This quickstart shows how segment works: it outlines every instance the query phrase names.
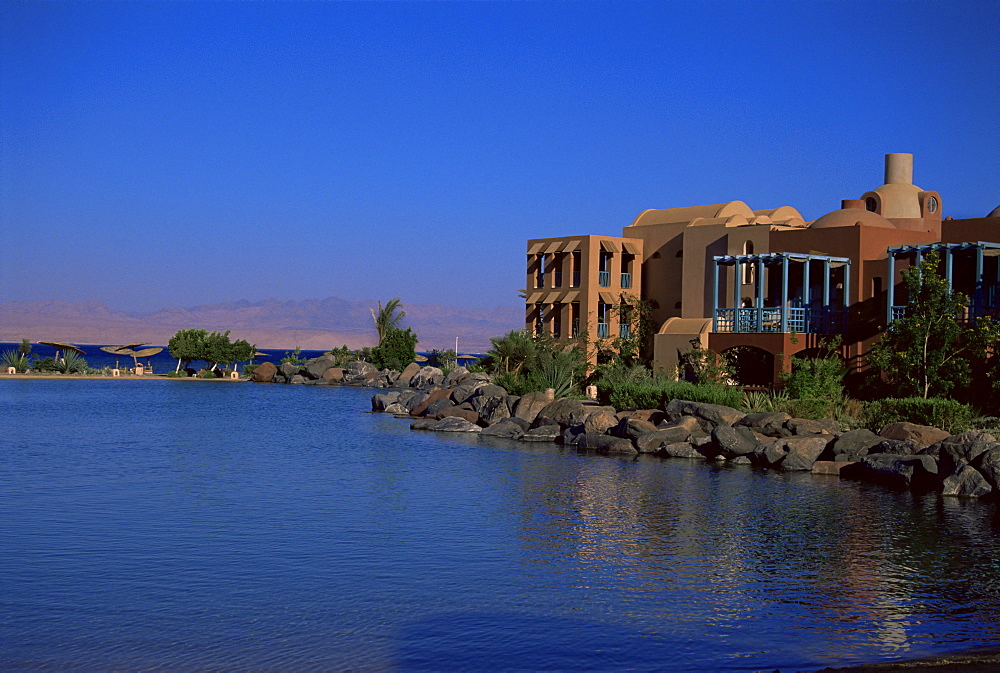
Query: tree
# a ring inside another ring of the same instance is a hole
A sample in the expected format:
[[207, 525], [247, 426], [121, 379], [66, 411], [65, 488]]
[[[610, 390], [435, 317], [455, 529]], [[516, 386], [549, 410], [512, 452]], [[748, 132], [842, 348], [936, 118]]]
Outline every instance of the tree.
[[30, 340], [27, 338], [23, 338], [18, 348], [19, 353], [21, 362], [23, 363], [27, 357], [31, 354], [32, 348]]
[[192, 361], [202, 359], [207, 332], [203, 329], [181, 329], [169, 340], [168, 347], [171, 356], [177, 359], [178, 363], [175, 371], [179, 371], [182, 367], [187, 368]]
[[390, 300], [383, 306], [380, 300], [378, 303], [378, 310], [370, 309], [376, 330], [378, 334], [378, 343], [380, 345], [391, 329], [398, 329], [401, 322], [406, 315], [405, 311], [401, 310], [401, 301], [399, 296]]
[[939, 254], [932, 252], [918, 265], [902, 271], [902, 276], [910, 297], [905, 316], [892, 322], [868, 354], [868, 361], [899, 388], [899, 396], [936, 397], [947, 395], [953, 388], [967, 385], [970, 380], [970, 359], [979, 358], [998, 343], [996, 323], [988, 318], [979, 319], [972, 326], [964, 327], [957, 320], [964, 315], [969, 302], [965, 295], [950, 290], [947, 280], [938, 273]]
[[378, 345], [371, 350], [371, 363], [382, 369], [402, 370], [416, 359], [415, 347], [418, 342], [417, 335], [412, 332], [410, 328], [400, 329], [390, 326]]

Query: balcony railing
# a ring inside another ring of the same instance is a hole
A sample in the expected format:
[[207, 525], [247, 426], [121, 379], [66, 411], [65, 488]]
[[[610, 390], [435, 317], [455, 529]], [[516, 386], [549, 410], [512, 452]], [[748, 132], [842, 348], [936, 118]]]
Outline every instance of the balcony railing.
[[632, 274], [629, 272], [621, 272], [621, 289], [630, 289], [632, 286]]
[[599, 271], [599, 285], [602, 287], [610, 287], [610, 272], [606, 271]]
[[847, 326], [847, 311], [843, 309], [801, 308], [786, 308], [786, 328], [782, 331], [782, 309], [778, 307], [757, 307], [735, 309], [729, 308], [717, 309], [715, 331], [721, 333], [766, 333], [791, 332], [825, 334], [843, 333]]
[[[978, 319], [986, 317], [992, 318], [995, 320], [1000, 319], [1000, 306], [994, 305], [979, 304], [975, 303], [967, 307], [963, 315], [957, 316], [956, 321], [963, 326], [970, 326], [975, 324]], [[891, 320], [895, 321], [906, 317], [908, 308], [907, 305], [897, 305], [891, 307]]]
[[571, 324], [571, 335], [569, 336], [575, 337], [579, 336], [579, 319], [574, 319]]
[[630, 326], [627, 324], [620, 324], [619, 334], [622, 339], [628, 339], [630, 336]]
[[608, 338], [609, 334], [609, 324], [607, 323], [597, 322], [597, 332], [598, 338]]

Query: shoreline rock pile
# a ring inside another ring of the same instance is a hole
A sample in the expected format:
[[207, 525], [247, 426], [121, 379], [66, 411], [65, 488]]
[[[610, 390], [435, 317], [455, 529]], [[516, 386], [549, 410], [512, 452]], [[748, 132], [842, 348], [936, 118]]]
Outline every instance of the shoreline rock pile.
[[412, 418], [411, 429], [441, 432], [463, 432], [527, 442], [553, 442], [603, 454], [641, 455], [716, 461], [787, 471], [808, 471], [918, 492], [939, 491], [944, 495], [976, 498], [1000, 496], [1000, 444], [992, 435], [972, 431], [954, 435], [936, 428], [896, 422], [876, 433], [864, 429], [844, 431], [835, 420], [798, 419], [781, 412], [747, 414], [731, 407], [675, 399], [659, 410], [619, 410], [587, 400], [554, 399], [552, 390], [517, 396], [492, 383], [489, 376], [459, 367], [446, 375], [439, 368], [411, 364], [402, 372], [378, 370], [368, 362], [353, 362], [342, 368], [332, 367], [332, 357], [322, 356], [300, 365], [260, 366], [251, 377], [256, 381], [325, 385], [340, 384], [392, 389], [372, 396], [372, 410]]

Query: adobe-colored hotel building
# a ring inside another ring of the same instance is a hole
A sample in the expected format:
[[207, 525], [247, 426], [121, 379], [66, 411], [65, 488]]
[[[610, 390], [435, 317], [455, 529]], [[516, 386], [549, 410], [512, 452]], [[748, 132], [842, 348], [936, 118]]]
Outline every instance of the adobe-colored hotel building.
[[943, 203], [939, 193], [913, 185], [913, 155], [896, 152], [885, 156], [885, 183], [808, 224], [793, 206], [754, 211], [740, 200], [721, 204], [642, 211], [619, 237], [588, 235], [527, 240], [526, 328], [569, 340], [583, 333], [592, 338], [612, 340], [629, 327], [617, 324], [615, 308], [625, 295], [649, 300], [657, 330], [654, 339], [654, 368], [675, 372], [679, 356], [696, 342], [719, 353], [729, 351], [737, 356], [740, 384], [774, 385], [782, 368], [790, 367], [790, 357], [817, 347], [829, 335], [842, 335], [843, 355], [854, 370], [864, 367], [864, 355], [888, 322], [904, 310], [906, 299], [900, 271], [934, 249], [941, 254], [941, 270], [956, 290], [970, 296], [969, 318], [1000, 313], [1000, 206], [983, 219], [942, 219]]

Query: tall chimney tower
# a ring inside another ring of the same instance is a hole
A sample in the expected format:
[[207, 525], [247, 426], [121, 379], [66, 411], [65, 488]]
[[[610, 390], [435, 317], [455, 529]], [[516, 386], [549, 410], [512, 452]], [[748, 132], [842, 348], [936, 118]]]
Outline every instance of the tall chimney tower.
[[892, 184], [896, 183], [907, 184], [913, 184], [913, 154], [909, 153], [890, 153], [885, 155], [885, 184]]

